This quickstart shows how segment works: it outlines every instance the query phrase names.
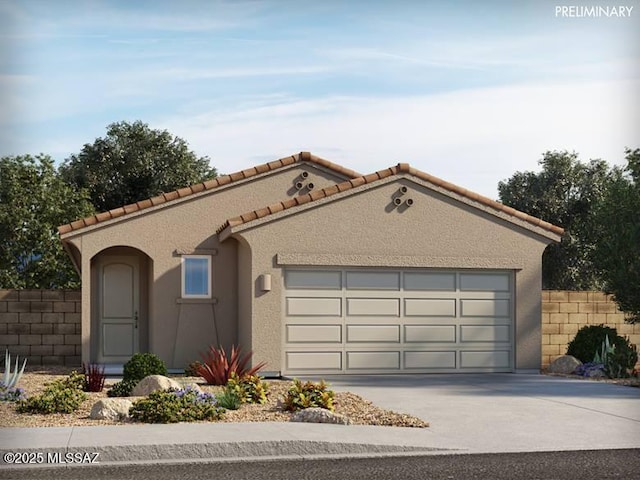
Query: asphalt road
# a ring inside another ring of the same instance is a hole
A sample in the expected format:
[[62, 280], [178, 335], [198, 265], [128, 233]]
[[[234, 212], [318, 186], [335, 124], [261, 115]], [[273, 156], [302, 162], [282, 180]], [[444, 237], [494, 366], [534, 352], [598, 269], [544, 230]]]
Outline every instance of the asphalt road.
[[402, 457], [284, 460], [263, 460], [218, 462], [156, 463], [129, 465], [106, 464], [68, 468], [0, 469], [0, 479], [36, 479], [40, 480], [143, 479], [166, 480], [182, 479], [211, 480], [234, 479], [265, 479], [272, 480], [285, 479], [306, 480], [328, 479], [332, 480], [341, 479], [357, 480], [386, 479], [418, 480], [433, 479], [437, 480], [464, 479], [517, 480], [550, 479], [567, 480], [640, 479], [640, 449], [626, 450], [608, 450], [534, 453], [514, 453], [471, 455], [433, 455]]

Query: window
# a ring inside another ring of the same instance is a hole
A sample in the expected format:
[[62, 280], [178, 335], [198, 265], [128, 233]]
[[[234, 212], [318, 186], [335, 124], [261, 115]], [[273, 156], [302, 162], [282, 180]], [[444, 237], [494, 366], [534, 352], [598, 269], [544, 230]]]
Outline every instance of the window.
[[204, 255], [186, 255], [182, 257], [182, 298], [211, 298], [211, 257]]

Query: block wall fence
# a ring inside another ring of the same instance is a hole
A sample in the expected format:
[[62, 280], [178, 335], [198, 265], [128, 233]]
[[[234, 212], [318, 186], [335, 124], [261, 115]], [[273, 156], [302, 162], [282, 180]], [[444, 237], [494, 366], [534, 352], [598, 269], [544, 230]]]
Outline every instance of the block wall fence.
[[542, 290], [542, 368], [547, 367], [555, 358], [566, 353], [568, 343], [572, 340], [579, 329], [586, 325], [597, 325], [601, 324], [616, 328], [618, 334], [629, 338], [630, 342], [640, 348], [640, 324], [629, 324], [624, 321], [625, 315], [619, 311], [611, 297], [601, 292], [573, 291], [546, 291]]
[[[79, 366], [81, 361], [81, 306], [80, 291], [68, 290], [0, 290], [0, 355], [7, 349], [13, 356], [18, 355], [22, 358], [28, 358], [28, 365], [60, 365]], [[640, 324], [631, 325], [624, 322], [624, 314], [618, 311], [610, 297], [600, 292], [542, 291], [542, 368], [546, 367], [556, 358], [565, 353], [568, 344], [582, 326], [602, 324], [615, 327], [620, 335], [629, 336], [630, 342], [640, 347]]]
[[28, 359], [27, 365], [63, 365], [78, 366], [81, 362], [81, 302], [80, 291], [64, 290], [0, 290], [0, 355], [4, 364], [4, 353], [7, 348], [14, 359], [16, 355]]

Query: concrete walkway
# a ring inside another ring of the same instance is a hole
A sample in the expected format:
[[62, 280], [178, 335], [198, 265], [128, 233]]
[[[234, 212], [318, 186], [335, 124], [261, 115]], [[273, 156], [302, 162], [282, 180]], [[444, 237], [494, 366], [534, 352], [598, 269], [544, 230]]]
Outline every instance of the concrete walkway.
[[141, 425], [81, 427], [21, 428], [0, 428], [0, 455], [9, 452], [44, 452], [44, 457], [55, 452], [99, 453], [98, 462], [152, 462], [191, 459], [230, 461], [259, 457], [298, 458], [321, 456], [403, 455], [453, 453], [481, 453], [640, 448], [640, 389], [609, 384], [536, 375], [493, 374], [487, 375], [354, 376], [326, 378], [335, 390], [357, 393], [383, 407], [418, 416], [432, 424], [427, 429], [282, 423]]

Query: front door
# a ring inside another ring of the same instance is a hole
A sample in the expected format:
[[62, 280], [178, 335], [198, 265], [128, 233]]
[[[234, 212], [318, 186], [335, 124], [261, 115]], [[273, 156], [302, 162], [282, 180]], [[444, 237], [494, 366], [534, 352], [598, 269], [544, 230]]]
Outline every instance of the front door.
[[139, 352], [139, 270], [140, 266], [138, 257], [132, 256], [103, 257], [99, 267], [99, 333], [98, 362], [103, 363], [124, 363], [135, 353]]

